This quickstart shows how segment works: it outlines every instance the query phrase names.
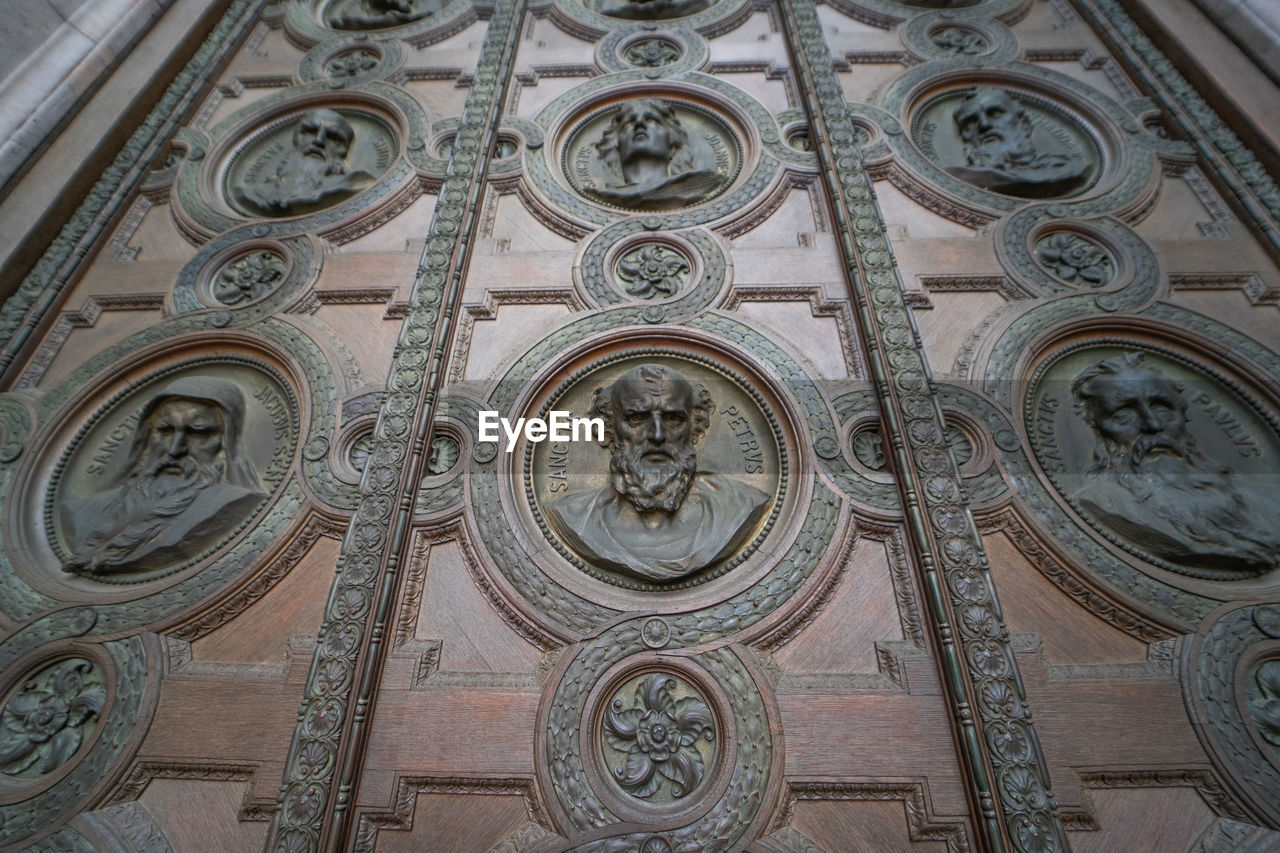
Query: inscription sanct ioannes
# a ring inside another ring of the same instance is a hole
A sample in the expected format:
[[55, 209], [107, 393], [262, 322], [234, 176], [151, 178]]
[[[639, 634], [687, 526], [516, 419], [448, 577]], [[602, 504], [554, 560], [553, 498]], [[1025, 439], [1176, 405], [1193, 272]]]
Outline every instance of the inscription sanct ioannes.
[[[1127, 352], [1097, 360], [1075, 376], [1071, 389], [1079, 416], [1088, 424], [1096, 440], [1082, 484], [1068, 498], [1096, 523], [1142, 551], [1204, 577], [1235, 577], [1256, 575], [1275, 569], [1280, 562], [1280, 505], [1272, 491], [1255, 484], [1202, 453], [1192, 432], [1182, 385], [1146, 359], [1142, 352]], [[1251, 438], [1241, 448], [1252, 459], [1262, 454]], [[1202, 391], [1193, 398], [1207, 404], [1211, 397]]]
[[590, 415], [604, 419], [606, 448], [610, 451], [609, 483], [600, 489], [572, 492], [546, 505], [545, 512], [552, 529], [575, 552], [591, 564], [648, 581], [668, 581], [691, 575], [730, 557], [749, 539], [771, 507], [772, 497], [759, 489], [728, 476], [699, 469], [694, 444], [705, 435], [715, 408], [707, 388], [693, 385], [679, 373], [660, 364], [641, 364], [594, 393]]

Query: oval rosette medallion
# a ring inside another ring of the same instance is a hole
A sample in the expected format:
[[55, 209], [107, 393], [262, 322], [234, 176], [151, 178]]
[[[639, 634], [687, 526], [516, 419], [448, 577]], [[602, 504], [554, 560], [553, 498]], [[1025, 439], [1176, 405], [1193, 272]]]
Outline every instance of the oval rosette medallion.
[[1280, 472], [1280, 427], [1274, 413], [1242, 383], [1187, 353], [1140, 339], [1104, 338], [1075, 343], [1050, 354], [1034, 371], [1024, 406], [1025, 425], [1036, 461], [1059, 494], [1098, 535], [1147, 563], [1178, 574], [1214, 581], [1235, 581], [1267, 575], [1280, 566], [1280, 535], [1275, 524], [1280, 508], [1274, 485]]
[[585, 423], [577, 441], [527, 443], [524, 448], [523, 491], [537, 525], [558, 552], [577, 570], [614, 585], [639, 590], [686, 588], [720, 577], [748, 559], [769, 532], [784, 500], [787, 484], [787, 449], [774, 407], [760, 391], [768, 386], [750, 381], [734, 365], [698, 348], [654, 345], [590, 359], [556, 382], [530, 407], [542, 418], [598, 419], [603, 428], [588, 437]]

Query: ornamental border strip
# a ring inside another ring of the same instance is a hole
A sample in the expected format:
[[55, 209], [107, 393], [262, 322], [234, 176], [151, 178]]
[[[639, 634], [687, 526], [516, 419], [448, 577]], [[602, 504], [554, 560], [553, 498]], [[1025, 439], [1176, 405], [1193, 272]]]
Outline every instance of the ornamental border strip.
[[107, 225], [147, 177], [146, 165], [153, 161], [180, 120], [192, 107], [212, 75], [237, 48], [256, 20], [265, 0], [235, 0], [191, 58], [166, 89], [163, 96], [130, 137], [110, 165], [90, 189], [70, 221], [66, 223], [18, 288], [0, 307], [0, 339], [7, 341], [0, 353], [0, 376], [4, 376], [40, 321], [48, 313], [89, 254], [89, 247], [105, 233]]
[[1280, 252], [1280, 187], [1248, 147], [1137, 25], [1117, 0], [1073, 0], [1073, 6], [1086, 17], [1090, 28], [1115, 50], [1118, 55], [1132, 64], [1141, 80], [1151, 91], [1161, 107], [1186, 131], [1194, 146], [1241, 202], [1253, 224], [1275, 252]]
[[904, 301], [903, 287], [875, 199], [871, 179], [862, 161], [854, 129], [813, 0], [796, 0], [783, 10], [784, 29], [803, 93], [836, 220], [849, 291], [856, 304], [886, 428], [892, 440], [909, 531], [920, 560], [922, 578], [935, 629], [940, 668], [962, 760], [967, 766], [975, 827], [990, 850], [1052, 851], [1068, 848], [1012, 649], [989, 573], [985, 552], [971, 516], [917, 333]]
[[339, 847], [352, 817], [351, 793], [368, 731], [368, 716], [386, 643], [383, 635], [406, 540], [418, 470], [425, 464], [427, 438], [437, 406], [448, 327], [452, 324], [463, 271], [477, 221], [490, 150], [498, 134], [498, 120], [524, 16], [524, 2], [501, 0], [493, 8], [414, 284], [374, 433], [374, 447], [362, 480], [360, 500], [346, 535], [286, 763], [266, 849], [282, 851]]

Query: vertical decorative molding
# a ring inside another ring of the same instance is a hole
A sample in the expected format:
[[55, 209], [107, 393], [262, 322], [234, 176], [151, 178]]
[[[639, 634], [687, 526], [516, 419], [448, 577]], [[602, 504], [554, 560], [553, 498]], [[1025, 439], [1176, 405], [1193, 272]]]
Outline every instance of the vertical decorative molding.
[[1201, 156], [1237, 198], [1273, 254], [1280, 255], [1280, 188], [1249, 149], [1137, 25], [1117, 0], [1074, 0], [1080, 12], [1099, 35], [1134, 71], [1159, 104], [1181, 127]]
[[810, 118], [810, 125], [837, 226], [837, 235], [884, 422], [900, 477], [898, 481], [912, 547], [921, 573], [924, 596], [966, 776], [982, 850], [1065, 851], [1068, 846], [1004, 622], [989, 573], [987, 559], [963, 491], [938, 402], [881, 217], [813, 0], [795, 0], [782, 6], [784, 26]]
[[359, 502], [345, 538], [286, 765], [267, 849], [284, 853], [308, 850], [339, 851], [347, 843], [353, 811], [352, 799], [368, 734], [369, 717], [394, 617], [393, 603], [403, 565], [410, 558], [409, 523], [414, 492], [425, 467], [427, 445], [442, 381], [447, 341], [461, 295], [461, 280], [478, 226], [485, 176], [514, 59], [524, 11], [524, 0], [499, 0], [494, 5], [417, 273], [374, 433], [374, 445], [362, 481]]
[[85, 197], [71, 220], [63, 228], [13, 295], [0, 307], [0, 340], [6, 341], [0, 353], [0, 378], [8, 370], [41, 320], [52, 311], [64, 287], [74, 276], [117, 212], [147, 176], [148, 168], [212, 76], [240, 43], [266, 0], [236, 0], [202, 44]]

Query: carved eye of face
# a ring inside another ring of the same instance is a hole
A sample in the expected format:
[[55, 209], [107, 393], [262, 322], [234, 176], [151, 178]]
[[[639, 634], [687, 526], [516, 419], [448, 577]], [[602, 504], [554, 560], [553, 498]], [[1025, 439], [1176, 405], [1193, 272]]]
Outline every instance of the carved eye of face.
[[986, 118], [993, 120], [1001, 118], [1005, 115], [1005, 110], [1001, 107], [994, 106], [986, 108]]

